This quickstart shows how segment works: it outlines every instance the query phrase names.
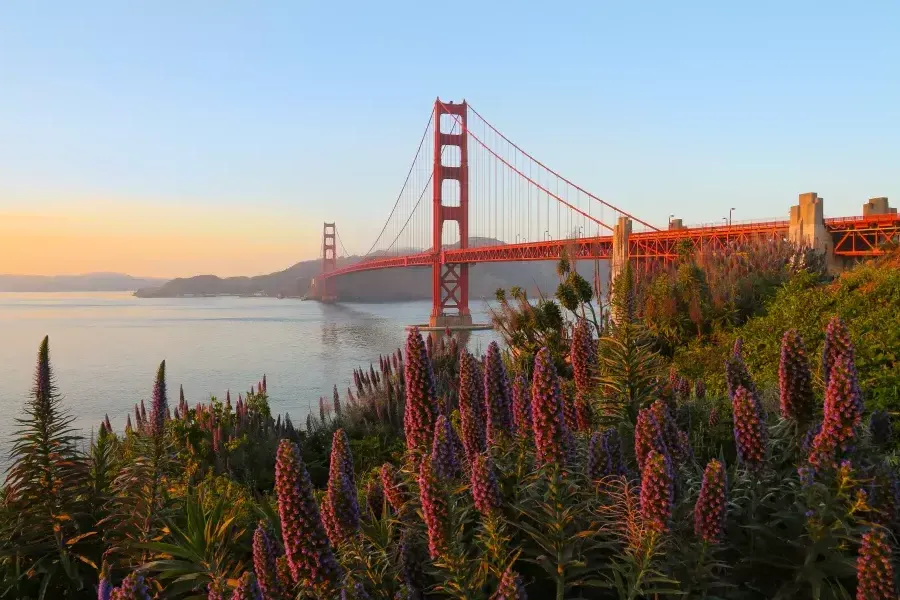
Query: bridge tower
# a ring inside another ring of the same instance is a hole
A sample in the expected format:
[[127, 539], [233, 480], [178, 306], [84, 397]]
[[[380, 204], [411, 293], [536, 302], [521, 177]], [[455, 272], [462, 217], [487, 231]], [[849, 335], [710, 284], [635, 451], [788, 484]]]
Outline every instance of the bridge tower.
[[[337, 266], [336, 239], [336, 228], [335, 223], [329, 223], [325, 222], [323, 226], [322, 267], [322, 275], [336, 270]], [[320, 298], [322, 302], [335, 302], [337, 298], [333, 288], [334, 283], [327, 279], [321, 276], [321, 288], [319, 291]]]
[[[443, 231], [445, 221], [455, 221], [458, 225], [461, 249], [467, 248], [469, 240], [468, 223], [469, 214], [468, 203], [469, 182], [468, 178], [467, 119], [468, 107], [465, 101], [460, 104], [442, 102], [439, 98], [435, 101], [434, 110], [433, 204], [433, 243], [434, 261], [432, 267], [432, 284], [433, 306], [429, 326], [434, 327], [472, 326], [472, 319], [468, 304], [469, 290], [468, 263], [443, 263]], [[447, 131], [442, 128], [442, 115], [451, 115], [445, 123]], [[444, 186], [444, 181], [454, 181], [459, 185], [453, 186]], [[454, 187], [458, 189], [458, 196], [451, 191]], [[454, 164], [456, 156], [460, 159], [458, 165]]]

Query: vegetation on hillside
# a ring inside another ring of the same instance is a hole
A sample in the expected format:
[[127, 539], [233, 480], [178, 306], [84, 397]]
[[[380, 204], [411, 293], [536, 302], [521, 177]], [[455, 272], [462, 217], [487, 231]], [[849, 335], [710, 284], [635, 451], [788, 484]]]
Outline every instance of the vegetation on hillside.
[[0, 508], [0, 592], [11, 598], [458, 599], [590, 598], [895, 599], [900, 507], [897, 437], [891, 429], [898, 412], [898, 268], [891, 260], [861, 266], [833, 281], [827, 281], [813, 255], [773, 244], [743, 248], [735, 257], [682, 253], [675, 265], [651, 271], [627, 271], [616, 283], [611, 304], [597, 309], [593, 290], [562, 261], [556, 297], [530, 302], [520, 289], [501, 294], [495, 318], [507, 348], [492, 344], [483, 357], [473, 356], [452, 337], [426, 338], [412, 330], [403, 348], [354, 373], [354, 389], [332, 391], [302, 425], [269, 411], [265, 378], [247, 393], [190, 405], [167, 387], [164, 362], [159, 368], [149, 409], [139, 404], [122, 434], [105, 421], [88, 443], [77, 439], [54, 386], [48, 340], [40, 344], [33, 393], [19, 425]]

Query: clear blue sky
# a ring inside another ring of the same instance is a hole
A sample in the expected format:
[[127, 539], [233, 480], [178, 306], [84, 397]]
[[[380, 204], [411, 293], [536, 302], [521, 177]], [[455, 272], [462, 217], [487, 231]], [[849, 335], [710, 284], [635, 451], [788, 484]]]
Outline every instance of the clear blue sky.
[[[660, 2], [628, 3], [366, 2], [97, 2], [8, 2], [0, 6], [0, 217], [24, 229], [52, 215], [68, 215], [67, 226], [85, 230], [102, 221], [104, 231], [120, 228], [146, 249], [115, 256], [91, 233], [95, 251], [86, 261], [16, 265], [0, 251], [0, 271], [125, 270], [141, 274], [182, 275], [197, 271], [229, 274], [269, 271], [317, 254], [322, 220], [337, 220], [349, 250], [365, 250], [372, 236], [366, 228], [387, 218], [434, 98], [467, 99], [516, 142], [582, 186], [648, 220], [663, 224], [672, 212], [690, 222], [719, 220], [734, 205], [736, 218], [783, 217], [800, 192], [815, 191], [825, 197], [828, 215], [857, 214], [867, 197], [885, 195], [900, 205], [900, 5], [896, 2]], [[184, 251], [149, 260], [154, 238], [170, 241]], [[210, 251], [189, 261], [190, 237]], [[237, 250], [225, 257], [222, 239]]]

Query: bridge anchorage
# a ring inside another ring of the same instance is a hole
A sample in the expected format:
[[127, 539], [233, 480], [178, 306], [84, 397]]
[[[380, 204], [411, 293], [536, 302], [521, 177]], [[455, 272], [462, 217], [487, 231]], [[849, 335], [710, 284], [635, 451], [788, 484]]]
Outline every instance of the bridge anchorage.
[[406, 179], [389, 216], [371, 248], [359, 260], [337, 267], [335, 223], [323, 224], [322, 273], [314, 279], [308, 297], [325, 302], [338, 301], [333, 279], [356, 272], [396, 268], [431, 268], [432, 308], [428, 323], [419, 329], [464, 331], [490, 327], [473, 323], [469, 305], [469, 265], [484, 263], [558, 260], [563, 254], [571, 260], [610, 260], [613, 280], [628, 261], [639, 264], [674, 261], [684, 240], [699, 250], [727, 251], [753, 240], [787, 240], [825, 252], [829, 270], [834, 273], [863, 258], [881, 255], [889, 245], [900, 243], [900, 218], [885, 196], [864, 202], [860, 216], [824, 218], [824, 200], [815, 193], [800, 194], [798, 203], [790, 208], [788, 219], [734, 223], [728, 218], [719, 223], [687, 227], [671, 216], [668, 229], [659, 228], [603, 200], [554, 171], [511, 141], [465, 101], [459, 104], [436, 100]]

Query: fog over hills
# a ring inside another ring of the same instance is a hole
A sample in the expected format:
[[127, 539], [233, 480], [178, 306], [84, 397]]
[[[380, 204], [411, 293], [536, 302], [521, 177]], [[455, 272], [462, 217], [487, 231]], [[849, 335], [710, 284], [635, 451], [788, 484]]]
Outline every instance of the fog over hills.
[[101, 272], [76, 275], [42, 276], [32, 275], [14, 275], [0, 274], [0, 292], [83, 292], [106, 291], [133, 291], [142, 288], [158, 286], [165, 283], [166, 279], [134, 277], [126, 274]]

